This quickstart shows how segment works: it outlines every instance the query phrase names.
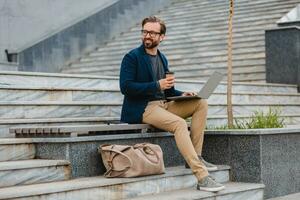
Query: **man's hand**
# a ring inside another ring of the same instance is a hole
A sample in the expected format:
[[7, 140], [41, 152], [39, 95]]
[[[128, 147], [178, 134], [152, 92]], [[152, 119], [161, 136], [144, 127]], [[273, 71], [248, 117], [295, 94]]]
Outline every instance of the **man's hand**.
[[185, 92], [181, 95], [184, 96], [196, 96], [198, 94], [195, 92]]
[[159, 82], [161, 90], [164, 90], [169, 89], [174, 86], [175, 80], [175, 78], [173, 77], [168, 77], [164, 79], [160, 79]]

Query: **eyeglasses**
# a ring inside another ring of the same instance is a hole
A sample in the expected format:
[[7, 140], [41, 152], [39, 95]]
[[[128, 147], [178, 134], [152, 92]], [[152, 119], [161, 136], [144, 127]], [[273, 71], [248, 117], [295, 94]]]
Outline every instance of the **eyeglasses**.
[[141, 30], [141, 32], [142, 36], [146, 37], [148, 33], [150, 37], [153, 38], [157, 36], [157, 35], [161, 35], [161, 33], [160, 32], [150, 31], [145, 30]]

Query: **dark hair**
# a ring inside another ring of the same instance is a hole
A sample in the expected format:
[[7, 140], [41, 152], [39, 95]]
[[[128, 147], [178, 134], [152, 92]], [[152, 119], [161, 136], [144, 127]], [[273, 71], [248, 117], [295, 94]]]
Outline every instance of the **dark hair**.
[[142, 22], [142, 26], [143, 28], [145, 24], [149, 22], [153, 23], [157, 22], [159, 23], [161, 28], [159, 29], [161, 29], [160, 32], [161, 34], [165, 34], [166, 32], [166, 26], [164, 22], [165, 21], [163, 21], [157, 17], [155, 16], [150, 16], [145, 18], [144, 18]]

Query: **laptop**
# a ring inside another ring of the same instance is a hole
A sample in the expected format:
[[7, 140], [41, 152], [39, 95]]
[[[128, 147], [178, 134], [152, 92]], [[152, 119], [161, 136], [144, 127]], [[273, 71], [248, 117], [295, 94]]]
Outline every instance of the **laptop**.
[[209, 97], [210, 96], [221, 81], [223, 78], [223, 74], [220, 73], [215, 71], [210, 77], [205, 84], [201, 89], [196, 96], [179, 96], [167, 97], [166, 99], [168, 100], [179, 101], [195, 99], [208, 99]]

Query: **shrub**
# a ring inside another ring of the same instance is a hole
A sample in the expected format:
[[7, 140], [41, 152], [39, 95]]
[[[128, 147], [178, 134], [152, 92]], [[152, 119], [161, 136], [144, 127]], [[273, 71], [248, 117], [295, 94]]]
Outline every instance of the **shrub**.
[[[242, 120], [234, 119], [234, 125], [233, 129], [249, 129], [268, 128], [281, 128], [285, 126], [284, 118], [280, 118], [281, 110], [277, 107], [270, 107], [267, 113], [265, 113], [261, 111], [255, 111], [248, 120], [244, 119]], [[218, 127], [212, 128], [215, 129], [228, 129], [228, 125], [223, 125]]]

